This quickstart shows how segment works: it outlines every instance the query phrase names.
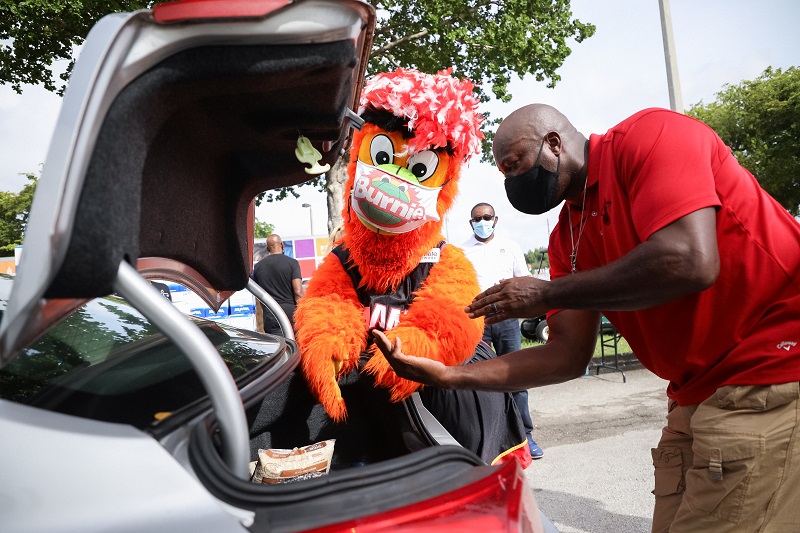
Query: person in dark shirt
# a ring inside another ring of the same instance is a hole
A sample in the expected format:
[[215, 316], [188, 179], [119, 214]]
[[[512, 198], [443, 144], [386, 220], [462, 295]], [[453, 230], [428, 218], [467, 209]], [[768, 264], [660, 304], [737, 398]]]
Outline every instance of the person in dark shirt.
[[[280, 236], [272, 233], [267, 239], [267, 247], [268, 255], [258, 262], [254, 268], [252, 277], [281, 307], [294, 328], [293, 316], [297, 301], [303, 296], [303, 290], [300, 266], [296, 259], [283, 254], [284, 245]], [[260, 303], [263, 312], [265, 333], [275, 334], [279, 335], [283, 333], [277, 320], [272, 313]]]

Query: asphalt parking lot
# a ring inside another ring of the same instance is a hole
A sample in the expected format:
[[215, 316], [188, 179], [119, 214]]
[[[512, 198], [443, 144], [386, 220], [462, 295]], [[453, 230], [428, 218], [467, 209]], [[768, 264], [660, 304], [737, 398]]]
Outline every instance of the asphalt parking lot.
[[656, 446], [666, 415], [666, 382], [638, 365], [625, 368], [625, 384], [621, 373], [602, 369], [599, 377], [593, 370], [590, 375], [566, 383], [529, 390], [529, 403], [535, 428], [532, 436], [544, 450], [544, 457], [536, 461], [525, 471], [541, 509], [562, 533], [635, 533], [650, 532], [651, 526], [653, 476], [650, 449]]

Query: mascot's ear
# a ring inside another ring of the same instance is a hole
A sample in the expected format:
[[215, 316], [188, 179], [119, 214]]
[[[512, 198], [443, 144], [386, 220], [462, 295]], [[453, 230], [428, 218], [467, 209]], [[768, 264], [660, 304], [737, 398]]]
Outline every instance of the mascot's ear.
[[[360, 159], [361, 155], [361, 148], [366, 143], [369, 147], [369, 142], [374, 135], [384, 131], [375, 124], [367, 122], [361, 129], [354, 132], [353, 141], [350, 153], [350, 157], [351, 163]], [[362, 159], [362, 161], [367, 162], [367, 161]]]

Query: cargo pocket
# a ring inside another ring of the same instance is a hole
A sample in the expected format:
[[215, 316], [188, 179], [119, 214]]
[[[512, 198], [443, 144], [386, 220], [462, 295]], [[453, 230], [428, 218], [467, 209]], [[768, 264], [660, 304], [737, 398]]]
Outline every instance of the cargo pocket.
[[652, 493], [657, 497], [668, 496], [684, 492], [684, 482], [682, 474], [683, 462], [681, 449], [678, 447], [660, 447], [651, 449], [653, 461], [655, 480], [655, 487]]
[[764, 436], [752, 433], [714, 432], [695, 431], [694, 436], [694, 467], [686, 473], [686, 481], [691, 490], [684, 496], [684, 501], [693, 508], [735, 524], [740, 523], [743, 516], [754, 510], [745, 508], [746, 504], [750, 506], [756, 505], [752, 498], [747, 498], [756, 463], [765, 446]]

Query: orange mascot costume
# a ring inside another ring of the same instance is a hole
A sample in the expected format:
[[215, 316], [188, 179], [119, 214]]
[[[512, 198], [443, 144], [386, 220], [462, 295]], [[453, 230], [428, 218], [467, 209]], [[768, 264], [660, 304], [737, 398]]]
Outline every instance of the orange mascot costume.
[[[361, 355], [375, 355], [376, 347], [370, 340], [369, 330], [378, 327], [400, 338], [405, 352], [437, 360], [447, 365], [460, 365], [471, 357], [482, 335], [483, 321], [468, 318], [463, 310], [480, 291], [473, 267], [457, 246], [443, 246], [442, 222], [457, 193], [461, 164], [480, 149], [482, 116], [478, 112], [471, 82], [450, 76], [448, 71], [432, 75], [405, 69], [377, 75], [367, 82], [361, 97], [361, 114], [366, 123], [354, 137], [345, 191], [344, 236], [337, 253], [329, 254], [314, 274], [295, 312], [297, 339], [302, 355], [302, 368], [311, 389], [328, 414], [337, 422], [346, 419], [347, 411], [336, 379], [357, 367]], [[369, 358], [362, 370], [374, 375], [376, 385], [390, 389], [392, 402], [406, 399], [421, 385], [396, 376], [386, 360], [380, 355]], [[370, 307], [359, 292], [375, 295], [402, 295]]]

